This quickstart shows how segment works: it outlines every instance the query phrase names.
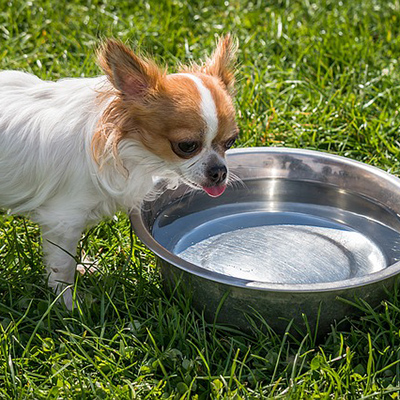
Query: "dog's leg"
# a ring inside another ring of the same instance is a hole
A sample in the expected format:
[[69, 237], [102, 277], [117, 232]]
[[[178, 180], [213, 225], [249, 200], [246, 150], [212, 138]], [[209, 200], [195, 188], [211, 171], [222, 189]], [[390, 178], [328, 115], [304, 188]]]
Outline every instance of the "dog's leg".
[[[57, 294], [64, 290], [66, 286], [71, 285], [71, 287], [67, 288], [63, 295], [64, 302], [67, 308], [71, 310], [73, 305], [73, 286], [76, 267], [76, 262], [75, 258], [77, 246], [84, 227], [70, 226], [58, 223], [56, 227], [51, 228], [42, 226], [43, 232], [43, 247], [45, 258], [46, 268], [48, 275], [48, 284]], [[63, 229], [57, 229], [61, 227]]]

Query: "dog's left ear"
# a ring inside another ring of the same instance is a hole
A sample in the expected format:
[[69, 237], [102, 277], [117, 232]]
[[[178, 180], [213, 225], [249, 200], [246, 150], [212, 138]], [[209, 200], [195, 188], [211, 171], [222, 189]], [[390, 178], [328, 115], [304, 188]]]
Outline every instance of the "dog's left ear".
[[213, 76], [220, 78], [230, 92], [231, 91], [235, 82], [235, 70], [234, 65], [236, 61], [236, 53], [238, 46], [237, 41], [229, 33], [227, 35], [220, 37], [215, 50], [210, 58], [206, 62], [203, 67], [204, 72]]
[[121, 42], [113, 39], [107, 39], [98, 51], [98, 59], [101, 67], [108, 77], [113, 86], [128, 100], [141, 100], [145, 99], [147, 95], [154, 93], [163, 77], [165, 73], [152, 61], [139, 56]]

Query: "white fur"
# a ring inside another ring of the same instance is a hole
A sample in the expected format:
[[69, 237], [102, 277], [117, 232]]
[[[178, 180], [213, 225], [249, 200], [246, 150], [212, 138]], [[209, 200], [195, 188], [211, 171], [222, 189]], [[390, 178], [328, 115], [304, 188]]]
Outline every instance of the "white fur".
[[201, 113], [206, 125], [206, 137], [205, 142], [209, 148], [210, 147], [214, 138], [216, 137], [218, 128], [218, 119], [216, 106], [210, 90], [204, 85], [202, 80], [198, 77], [192, 74], [186, 73], [184, 75], [192, 80], [196, 85], [201, 97], [201, 101], [200, 105]]
[[202, 152], [194, 158], [187, 161], [181, 167], [180, 172], [185, 178], [187, 183], [192, 184], [194, 183], [193, 187], [199, 187], [196, 183], [203, 179], [209, 162], [214, 159], [219, 164], [225, 165], [225, 161], [212, 147], [212, 143], [218, 132], [218, 117], [216, 105], [210, 90], [206, 87], [200, 77], [189, 73], [178, 73], [177, 75], [191, 79], [195, 84], [201, 98], [200, 109], [206, 128]]
[[[0, 206], [8, 208], [13, 212], [26, 214], [42, 226], [43, 242], [50, 287], [62, 289], [60, 282], [73, 283], [76, 263], [73, 257], [82, 232], [87, 226], [95, 224], [104, 216], [111, 216], [119, 209], [127, 210], [133, 207], [139, 207], [146, 194], [152, 191], [154, 176], [176, 179], [178, 175], [169, 166], [138, 143], [131, 141], [122, 141], [119, 148], [121, 159], [130, 177], [117, 173], [111, 155], [100, 171], [91, 154], [91, 139], [106, 105], [98, 101], [98, 92], [105, 83], [105, 78], [66, 79], [55, 82], [43, 81], [33, 75], [14, 71], [2, 71], [0, 75]], [[72, 308], [71, 289], [63, 294], [67, 307]]]

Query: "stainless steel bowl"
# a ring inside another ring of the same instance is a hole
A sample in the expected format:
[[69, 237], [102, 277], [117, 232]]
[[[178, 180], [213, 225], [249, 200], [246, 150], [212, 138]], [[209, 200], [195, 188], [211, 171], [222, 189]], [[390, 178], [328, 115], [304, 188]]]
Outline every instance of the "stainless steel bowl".
[[173, 285], [180, 279], [180, 285], [192, 292], [194, 306], [204, 311], [207, 319], [234, 325], [241, 329], [249, 329], [248, 315], [258, 314], [277, 332], [284, 331], [292, 319], [299, 328], [304, 328], [304, 315], [311, 327], [319, 326], [320, 332], [326, 332], [332, 323], [354, 313], [357, 309], [341, 299], [361, 298], [373, 306], [379, 303], [394, 286], [400, 267], [400, 180], [381, 170], [343, 157], [308, 150], [273, 148], [246, 148], [229, 151], [227, 157], [230, 170], [242, 180], [233, 184], [219, 198], [212, 198], [199, 191], [189, 191], [184, 184], [174, 191], [168, 190], [154, 201], [145, 203], [141, 212], [131, 214], [131, 221], [136, 234], [157, 256], [164, 279]]

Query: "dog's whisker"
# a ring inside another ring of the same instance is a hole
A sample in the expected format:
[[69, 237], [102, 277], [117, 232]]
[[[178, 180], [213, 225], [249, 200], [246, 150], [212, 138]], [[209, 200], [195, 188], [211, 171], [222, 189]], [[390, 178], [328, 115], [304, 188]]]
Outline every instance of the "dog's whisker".
[[246, 188], [246, 185], [242, 179], [232, 172], [230, 172], [229, 175], [228, 185], [230, 185], [234, 187], [242, 188]]

